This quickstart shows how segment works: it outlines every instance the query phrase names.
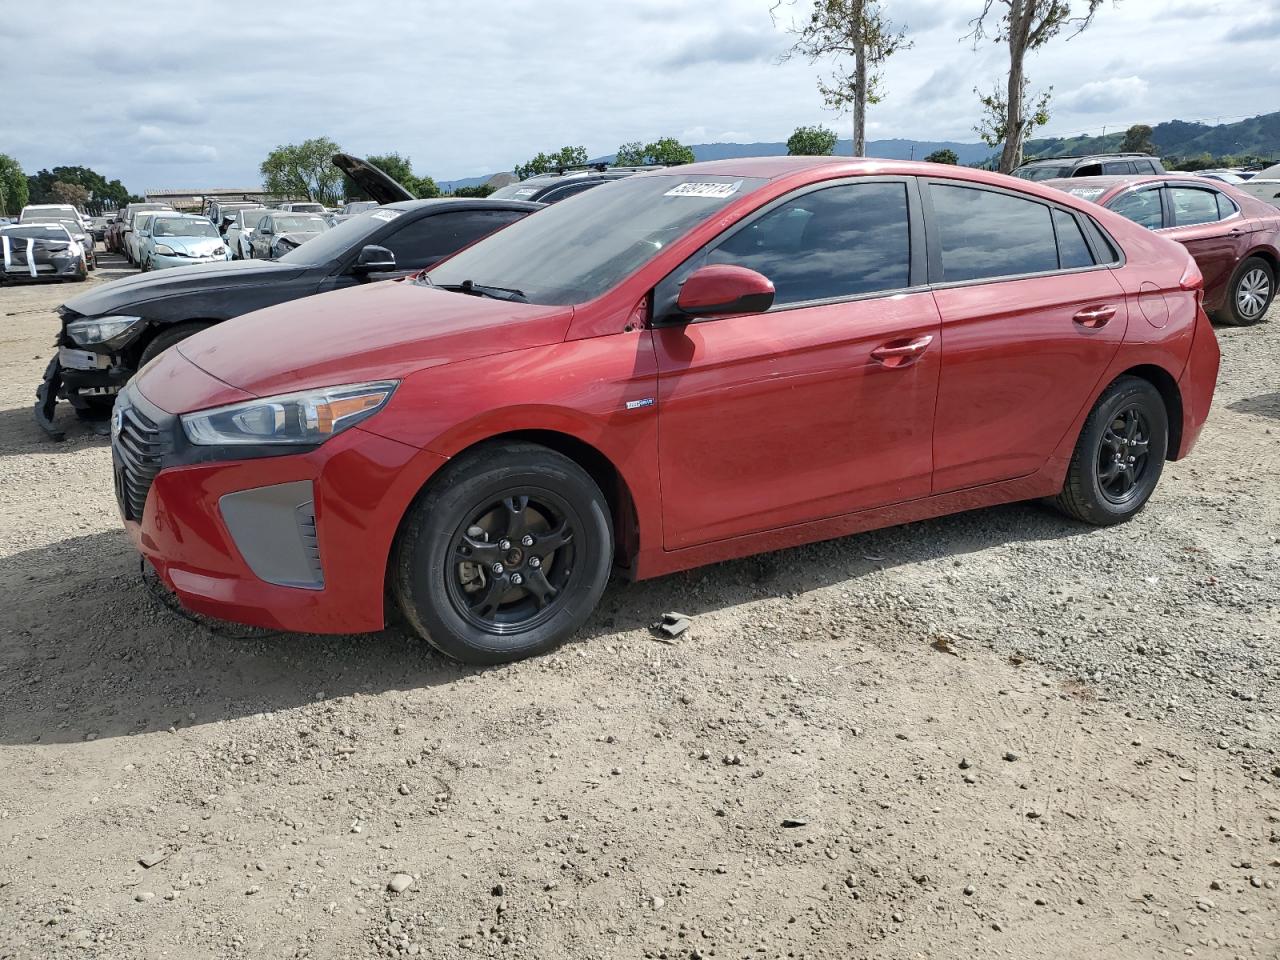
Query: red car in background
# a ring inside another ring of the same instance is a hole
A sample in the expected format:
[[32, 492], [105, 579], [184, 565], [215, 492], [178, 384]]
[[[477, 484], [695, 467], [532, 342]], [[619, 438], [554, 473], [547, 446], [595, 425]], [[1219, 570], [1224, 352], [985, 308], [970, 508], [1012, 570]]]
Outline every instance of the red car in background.
[[1167, 461], [1188, 455], [1208, 414], [1220, 358], [1214, 333], [1200, 306], [1202, 275], [1184, 248], [1102, 208], [1041, 185], [953, 165], [777, 156], [678, 166], [601, 185], [515, 222], [414, 278], [310, 297], [223, 322], [168, 349], [135, 376], [114, 405], [112, 447], [117, 499], [130, 536], [162, 579], [192, 611], [296, 632], [359, 632], [383, 628], [388, 594], [417, 631], [447, 655], [477, 663], [502, 661], [548, 650], [587, 622], [614, 568], [633, 579], [1006, 501], [1050, 497], [1067, 515], [1098, 526], [1126, 521], [1144, 507]]
[[1171, 175], [1096, 177], [1085, 180], [1053, 179], [1042, 182], [1082, 198], [1091, 200], [1147, 228], [1182, 243], [1194, 257], [1205, 279], [1204, 309], [1217, 321], [1231, 325], [1251, 325], [1263, 319], [1274, 297], [1280, 272], [1280, 209], [1223, 182], [1207, 182], [1204, 178]]

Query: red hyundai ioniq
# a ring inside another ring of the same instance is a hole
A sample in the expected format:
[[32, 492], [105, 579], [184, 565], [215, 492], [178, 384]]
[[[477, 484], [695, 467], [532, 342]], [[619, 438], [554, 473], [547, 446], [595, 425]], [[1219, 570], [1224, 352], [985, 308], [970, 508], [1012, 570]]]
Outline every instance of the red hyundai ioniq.
[[115, 407], [112, 443], [116, 488], [125, 523], [138, 548], [188, 609], [226, 619], [293, 631], [352, 632], [383, 628], [388, 595], [436, 648], [461, 660], [491, 663], [545, 651], [584, 625], [614, 569], [633, 579], [1000, 502], [1046, 497], [1081, 522], [1110, 525], [1136, 515], [1154, 490], [1165, 461], [1189, 454], [1210, 408], [1220, 354], [1201, 304], [1201, 273], [1183, 248], [1107, 210], [1038, 184], [965, 168], [891, 161], [788, 157], [723, 161], [671, 168], [606, 184], [537, 213], [469, 247], [419, 277], [301, 299], [223, 323], [166, 351], [134, 377]]

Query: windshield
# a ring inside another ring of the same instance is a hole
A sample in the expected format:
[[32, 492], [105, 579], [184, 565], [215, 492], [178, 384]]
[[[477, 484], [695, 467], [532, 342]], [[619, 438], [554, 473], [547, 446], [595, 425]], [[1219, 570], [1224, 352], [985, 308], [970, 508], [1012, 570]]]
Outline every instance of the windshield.
[[1039, 165], [1024, 167], [1016, 170], [1014, 175], [1020, 178], [1035, 181], [1064, 177], [1068, 177], [1071, 171], [1069, 167], [1061, 165]]
[[364, 245], [372, 235], [378, 232], [390, 221], [401, 215], [403, 211], [394, 207], [384, 207], [368, 214], [343, 221], [315, 238], [279, 257], [280, 262], [295, 263], [305, 265], [319, 265], [342, 257]]
[[375, 201], [356, 201], [345, 205], [343, 209], [343, 214], [352, 215], [376, 208], [379, 204]]
[[144, 213], [137, 214], [134, 221], [134, 227], [136, 231], [144, 231], [149, 229], [151, 223], [155, 217], [155, 213]]
[[155, 237], [203, 237], [218, 238], [219, 234], [213, 224], [203, 218], [196, 219], [159, 217], [154, 220], [152, 233]]
[[24, 222], [35, 223], [57, 224], [67, 229], [68, 232], [74, 235], [82, 235], [84, 232], [84, 227], [76, 220], [69, 218], [44, 215], [30, 217]]
[[0, 234], [10, 237], [68, 241], [70, 238], [64, 228], [57, 224], [34, 223], [29, 225], [9, 226], [0, 228]]
[[470, 279], [475, 285], [519, 290], [529, 302], [548, 305], [581, 303], [596, 298], [653, 258], [657, 253], [730, 203], [766, 183], [764, 179], [689, 174], [681, 175], [647, 175], [614, 181], [584, 192], [524, 218], [464, 250], [429, 272], [429, 280], [439, 286], [459, 285]]
[[299, 202], [290, 204], [290, 207], [293, 211], [300, 212], [322, 212], [324, 208], [320, 203], [314, 203]]
[[251, 228], [266, 212], [264, 208], [251, 209], [243, 210], [238, 213], [238, 225], [242, 228]]
[[323, 219], [317, 216], [290, 216], [286, 215], [273, 218], [273, 228], [277, 233], [296, 232], [317, 232], [325, 229], [327, 225]]

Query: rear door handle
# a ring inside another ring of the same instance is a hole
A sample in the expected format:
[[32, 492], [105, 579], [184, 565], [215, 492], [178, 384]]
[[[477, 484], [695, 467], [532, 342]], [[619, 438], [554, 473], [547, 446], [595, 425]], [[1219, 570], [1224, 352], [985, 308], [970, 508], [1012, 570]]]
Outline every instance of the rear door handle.
[[1087, 328], [1099, 328], [1106, 325], [1117, 313], [1117, 308], [1112, 305], [1102, 305], [1082, 309], [1074, 315], [1073, 320], [1078, 324]]
[[933, 335], [925, 335], [906, 343], [891, 341], [878, 347], [871, 351], [871, 357], [887, 368], [899, 368], [911, 363], [921, 355], [933, 341]]

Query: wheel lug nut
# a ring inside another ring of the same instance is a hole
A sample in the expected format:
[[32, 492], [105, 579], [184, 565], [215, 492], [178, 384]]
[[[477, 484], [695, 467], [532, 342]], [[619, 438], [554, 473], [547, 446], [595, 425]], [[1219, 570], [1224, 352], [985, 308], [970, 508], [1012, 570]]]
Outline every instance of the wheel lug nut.
[[533, 545], [534, 541], [531, 535], [526, 534], [522, 538], [521, 542], [523, 546], [528, 547]]
[[532, 568], [536, 569], [540, 568], [542, 561], [537, 556], [529, 558], [529, 564]]
[[523, 581], [522, 575], [518, 573], [514, 573], [511, 578], [511, 582], [516, 585], [520, 585]]
[[492, 565], [491, 569], [494, 574], [500, 575], [504, 573], [505, 569], [504, 565], [499, 562]]
[[504, 550], [508, 550], [512, 547], [510, 541], [506, 539], [502, 539], [499, 543], [500, 549]]

